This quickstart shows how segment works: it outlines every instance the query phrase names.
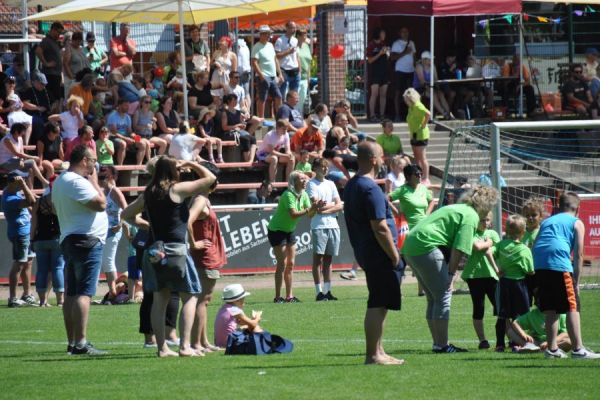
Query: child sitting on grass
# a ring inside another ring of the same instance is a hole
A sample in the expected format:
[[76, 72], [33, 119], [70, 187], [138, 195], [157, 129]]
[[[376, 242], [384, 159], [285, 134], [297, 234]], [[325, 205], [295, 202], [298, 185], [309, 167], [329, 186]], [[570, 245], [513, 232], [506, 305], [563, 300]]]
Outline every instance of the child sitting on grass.
[[[519, 215], [510, 215], [506, 221], [506, 237], [494, 247], [494, 258], [499, 269], [500, 279], [497, 296], [498, 319], [504, 321], [507, 331], [514, 319], [529, 312], [529, 299], [525, 277], [534, 273], [532, 251], [520, 241], [525, 233], [526, 223], [524, 218]], [[504, 352], [504, 343], [498, 342], [496, 348], [497, 352]]]
[[225, 348], [227, 345], [227, 339], [229, 335], [237, 330], [247, 330], [251, 332], [261, 332], [263, 331], [259, 324], [262, 313], [261, 311], [252, 311], [252, 318], [247, 317], [243, 311], [245, 299], [250, 293], [245, 291], [241, 284], [229, 284], [223, 290], [223, 299], [225, 303], [219, 310], [216, 317], [214, 327], [214, 338], [216, 346]]
[[[536, 306], [527, 313], [517, 318], [511, 325], [508, 330], [508, 336], [517, 347], [517, 352], [522, 352], [545, 351], [548, 347], [545, 329], [545, 316]], [[564, 351], [570, 351], [572, 346], [566, 327], [566, 314], [559, 314], [557, 343], [559, 348]]]

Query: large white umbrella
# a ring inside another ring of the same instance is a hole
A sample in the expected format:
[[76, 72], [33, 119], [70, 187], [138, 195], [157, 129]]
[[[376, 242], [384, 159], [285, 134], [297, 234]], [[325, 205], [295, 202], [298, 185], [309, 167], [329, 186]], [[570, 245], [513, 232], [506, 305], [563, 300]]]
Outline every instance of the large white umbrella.
[[328, 3], [339, 2], [339, 0], [176, 0], [100, 0], [96, 1], [84, 0], [75, 0], [31, 16], [25, 20], [59, 20], [84, 21], [89, 20], [113, 22], [126, 22], [164, 24], [179, 24], [180, 33], [180, 50], [184, 80], [184, 111], [186, 119], [188, 118], [187, 79], [185, 64], [183, 25], [214, 21], [242, 16]]

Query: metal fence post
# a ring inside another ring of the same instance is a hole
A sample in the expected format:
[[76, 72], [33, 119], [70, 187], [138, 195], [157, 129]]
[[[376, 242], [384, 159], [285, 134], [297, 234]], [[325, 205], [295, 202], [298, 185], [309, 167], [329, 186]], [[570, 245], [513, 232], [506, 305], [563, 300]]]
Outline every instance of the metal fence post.
[[493, 211], [493, 217], [494, 227], [500, 236], [502, 236], [502, 194], [500, 184], [501, 165], [500, 150], [500, 128], [493, 122], [491, 126], [491, 151], [490, 153], [491, 157], [490, 164], [491, 168], [492, 186], [498, 190], [499, 195], [499, 199]]

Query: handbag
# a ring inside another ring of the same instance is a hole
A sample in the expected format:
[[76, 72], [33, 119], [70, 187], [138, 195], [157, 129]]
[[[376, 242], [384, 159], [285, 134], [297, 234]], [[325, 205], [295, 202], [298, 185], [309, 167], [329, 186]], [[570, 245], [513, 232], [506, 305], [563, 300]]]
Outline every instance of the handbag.
[[[186, 278], [188, 249], [186, 243], [166, 243], [160, 240], [156, 240], [146, 248], [146, 256], [153, 268], [156, 275], [157, 280], [162, 281], [168, 281], [182, 279]], [[145, 202], [144, 207], [149, 220], [150, 230], [153, 240], [155, 236], [150, 219], [150, 213]]]
[[229, 334], [227, 340], [227, 344], [225, 352], [226, 355], [263, 355], [279, 353], [288, 353], [293, 351], [293, 343], [277, 335], [272, 335], [266, 331], [258, 333], [246, 330], [242, 331], [236, 331]]
[[142, 251], [142, 252], [146, 249], [149, 239], [149, 231], [147, 230], [142, 229], [138, 229], [132, 241], [132, 244], [136, 251]]

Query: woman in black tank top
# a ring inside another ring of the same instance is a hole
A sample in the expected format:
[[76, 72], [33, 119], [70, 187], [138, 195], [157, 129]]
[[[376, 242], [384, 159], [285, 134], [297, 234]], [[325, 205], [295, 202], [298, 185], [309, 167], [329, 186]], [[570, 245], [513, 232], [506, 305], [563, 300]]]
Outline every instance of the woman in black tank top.
[[[178, 356], [191, 356], [198, 355], [190, 346], [191, 329], [194, 321], [194, 311], [196, 307], [197, 297], [201, 290], [199, 277], [187, 249], [187, 225], [189, 213], [187, 201], [194, 196], [208, 189], [216, 180], [215, 176], [201, 165], [191, 162], [182, 162], [164, 155], [157, 158], [151, 180], [143, 194], [122, 212], [122, 218], [131, 223], [136, 223], [136, 216], [146, 210], [151, 236], [149, 243], [160, 241], [164, 242], [166, 260], [151, 264], [149, 260], [144, 265], [143, 283], [145, 288], [152, 291], [154, 296], [152, 307], [152, 328], [155, 333], [159, 357]], [[165, 311], [170, 300], [172, 291], [178, 291], [183, 304], [181, 312], [180, 338], [181, 342], [179, 353], [172, 352], [165, 343]], [[198, 176], [194, 181], [180, 182], [180, 169], [189, 169]], [[184, 257], [183, 275], [177, 269], [172, 269], [170, 261]]]
[[157, 130], [152, 134], [166, 140], [170, 145], [173, 135], [179, 132], [179, 126], [180, 120], [178, 114], [172, 109], [173, 105], [173, 98], [166, 96], [160, 100], [159, 110], [156, 114], [157, 122]]

